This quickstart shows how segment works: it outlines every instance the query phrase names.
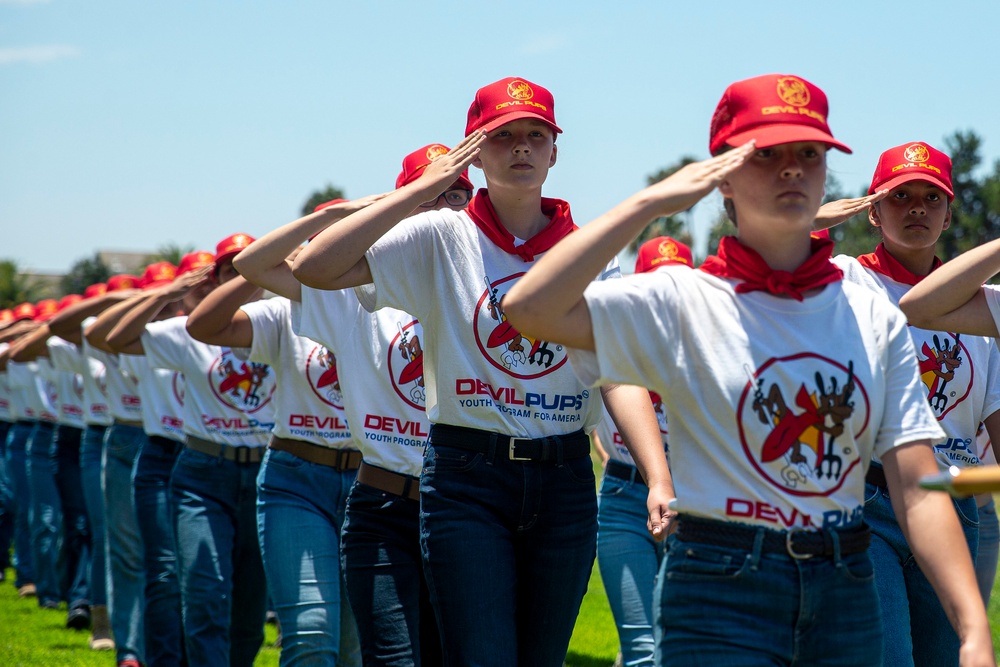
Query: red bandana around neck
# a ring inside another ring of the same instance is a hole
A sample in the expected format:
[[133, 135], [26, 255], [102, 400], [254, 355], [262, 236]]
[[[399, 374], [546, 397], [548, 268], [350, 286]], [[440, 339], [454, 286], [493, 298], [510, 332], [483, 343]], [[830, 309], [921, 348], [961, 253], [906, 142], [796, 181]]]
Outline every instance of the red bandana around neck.
[[720, 242], [717, 256], [709, 256], [699, 268], [712, 275], [740, 280], [734, 290], [739, 293], [763, 290], [775, 295], [785, 294], [799, 301], [803, 300], [803, 292], [843, 279], [843, 271], [830, 261], [834, 244], [831, 240], [812, 237], [811, 243], [811, 255], [804, 263], [792, 272], [773, 270], [756, 251], [740, 243], [736, 237], [723, 237]]
[[519, 256], [526, 262], [533, 262], [536, 255], [547, 251], [558, 241], [578, 227], [572, 221], [569, 204], [563, 200], [547, 198], [541, 198], [541, 212], [552, 221], [537, 234], [520, 246], [514, 247], [515, 237], [501, 224], [489, 199], [488, 191], [484, 187], [476, 193], [466, 210], [479, 229], [498, 247], [508, 253]]
[[[886, 251], [883, 243], [879, 243], [873, 253], [858, 256], [858, 260], [863, 266], [886, 276], [897, 282], [913, 286], [926, 277], [914, 274], [907, 269]], [[942, 260], [935, 256], [932, 263], [932, 272], [943, 264]]]

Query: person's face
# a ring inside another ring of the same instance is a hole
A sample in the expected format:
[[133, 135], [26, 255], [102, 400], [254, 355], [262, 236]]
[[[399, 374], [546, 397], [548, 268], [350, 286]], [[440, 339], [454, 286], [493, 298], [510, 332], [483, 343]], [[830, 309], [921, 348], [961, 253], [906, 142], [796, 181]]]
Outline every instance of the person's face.
[[483, 169], [489, 186], [522, 189], [540, 189], [546, 178], [549, 168], [555, 164], [557, 154], [554, 131], [544, 122], [530, 118], [521, 118], [506, 124], [490, 132], [481, 146], [479, 155], [473, 164]]
[[913, 250], [931, 247], [935, 245], [942, 232], [950, 226], [951, 218], [951, 211], [946, 193], [937, 186], [927, 181], [910, 181], [893, 188], [886, 198], [875, 204], [869, 212], [869, 220], [871, 224], [881, 229], [884, 243], [890, 252], [895, 248]]
[[823, 198], [826, 175], [826, 146], [819, 142], [794, 142], [757, 150], [743, 166], [728, 176], [718, 188], [724, 197], [731, 198], [735, 206], [740, 228], [758, 221], [770, 224], [785, 223], [794, 226], [802, 225], [810, 227]]
[[457, 182], [449, 188], [434, 200], [421, 204], [417, 211], [418, 212], [447, 209], [458, 211], [464, 210], [471, 199], [472, 191], [468, 189], [461, 184]]
[[231, 257], [222, 261], [222, 262], [218, 267], [216, 273], [217, 280], [220, 285], [225, 283], [239, 275], [238, 271], [233, 267], [232, 257]]

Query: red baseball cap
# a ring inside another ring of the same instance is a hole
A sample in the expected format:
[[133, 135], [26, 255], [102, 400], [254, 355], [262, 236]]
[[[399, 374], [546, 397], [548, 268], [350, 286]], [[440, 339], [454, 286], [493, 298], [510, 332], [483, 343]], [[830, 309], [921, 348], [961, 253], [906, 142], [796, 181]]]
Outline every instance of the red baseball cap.
[[645, 242], [639, 248], [635, 269], [635, 273], [645, 273], [666, 265], [679, 264], [694, 268], [692, 252], [687, 245], [667, 236], [661, 236]]
[[58, 302], [57, 310], [61, 311], [70, 306], [76, 303], [83, 301], [84, 299], [83, 295], [73, 294], [69, 294], [61, 298]]
[[96, 283], [85, 288], [83, 296], [87, 299], [102, 295], [107, 292], [107, 283]]
[[735, 82], [727, 88], [715, 110], [710, 128], [710, 153], [716, 156], [724, 146], [737, 147], [753, 139], [759, 149], [792, 142], [817, 141], [847, 153], [852, 153], [850, 148], [833, 137], [827, 121], [828, 105], [826, 94], [815, 85], [797, 76], [780, 74], [769, 74]]
[[217, 266], [222, 262], [233, 257], [251, 244], [255, 239], [251, 236], [244, 233], [236, 233], [224, 239], [217, 244], [214, 260]]
[[33, 319], [36, 321], [46, 321], [55, 315], [59, 308], [58, 303], [55, 299], [44, 299], [35, 304], [35, 314]]
[[[402, 170], [396, 180], [396, 189], [416, 180], [422, 175], [424, 170], [430, 163], [449, 152], [449, 148], [441, 144], [431, 144], [410, 153], [403, 159]], [[471, 191], [475, 188], [469, 179], [467, 170], [461, 174], [452, 187], [460, 187]]]
[[952, 169], [952, 162], [948, 155], [923, 142], [912, 142], [888, 149], [881, 154], [868, 193], [873, 194], [879, 190], [892, 189], [906, 182], [918, 180], [929, 182], [940, 188], [948, 195], [949, 201], [954, 199], [951, 175]]
[[181, 260], [177, 269], [175, 277], [179, 277], [189, 272], [205, 266], [214, 265], [215, 257], [211, 252], [205, 251], [195, 251], [184, 255]]
[[553, 96], [548, 90], [523, 78], [507, 77], [479, 89], [469, 110], [466, 131], [467, 136], [477, 129], [489, 132], [509, 122], [523, 118], [533, 118], [543, 121], [557, 133], [563, 132], [555, 123]]
[[148, 265], [145, 270], [141, 279], [142, 289], [147, 290], [156, 288], [171, 283], [176, 278], [177, 272], [177, 268], [171, 263], [166, 261], [162, 261]]
[[27, 302], [16, 305], [13, 309], [13, 315], [15, 320], [34, 319], [36, 314], [36, 309], [33, 304]]
[[138, 277], [127, 274], [119, 274], [109, 278], [106, 285], [107, 289], [107, 292], [113, 292], [121, 290], [138, 288], [140, 281]]

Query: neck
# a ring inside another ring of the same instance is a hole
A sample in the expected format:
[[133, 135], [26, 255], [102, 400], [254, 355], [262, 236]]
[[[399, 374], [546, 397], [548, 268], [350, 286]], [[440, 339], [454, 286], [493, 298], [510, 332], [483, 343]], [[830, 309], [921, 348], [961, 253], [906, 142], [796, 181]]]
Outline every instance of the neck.
[[935, 249], [933, 246], [926, 248], [913, 249], [891, 246], [883, 240], [883, 244], [887, 252], [906, 269], [914, 275], [923, 277], [929, 275], [933, 267], [935, 255]]
[[804, 263], [811, 253], [811, 237], [807, 234], [773, 234], [763, 233], [753, 228], [745, 228], [741, 225], [738, 235], [740, 242], [744, 245], [751, 248], [760, 255], [772, 270], [792, 272]]
[[501, 224], [512, 234], [519, 239], [526, 240], [531, 238], [547, 226], [550, 221], [541, 211], [541, 188], [526, 192], [522, 190], [515, 192], [499, 188], [488, 187], [491, 202]]

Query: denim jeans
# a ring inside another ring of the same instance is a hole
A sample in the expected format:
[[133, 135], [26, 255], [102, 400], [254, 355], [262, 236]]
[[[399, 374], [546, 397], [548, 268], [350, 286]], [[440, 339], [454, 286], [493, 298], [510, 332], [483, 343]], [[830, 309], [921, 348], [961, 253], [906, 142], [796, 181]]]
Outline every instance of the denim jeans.
[[80, 460], [82, 491], [91, 534], [91, 556], [88, 577], [90, 584], [90, 600], [92, 605], [106, 606], [108, 602], [107, 589], [107, 541], [103, 492], [102, 488], [104, 439], [107, 427], [94, 425], [89, 425], [84, 431], [81, 443]]
[[662, 564], [655, 592], [657, 625], [656, 665], [711, 665], [715, 667], [755, 667], [763, 665], [865, 667], [882, 667], [882, 630], [872, 564], [866, 552], [796, 560], [785, 554], [763, 553], [759, 547], [750, 551], [677, 540], [676, 535], [668, 537], [668, 554]]
[[342, 555], [348, 595], [357, 620], [364, 667], [433, 667], [442, 664], [441, 640], [424, 575], [420, 549], [419, 502], [391, 494], [361, 483], [355, 483], [347, 502], [347, 514], [342, 533]]
[[977, 578], [984, 605], [988, 607], [991, 593], [996, 574], [1000, 547], [1000, 532], [994, 500], [991, 498], [986, 504], [978, 508], [979, 526], [979, 532], [978, 553], [975, 561]]
[[[876, 582], [885, 630], [885, 664], [894, 666], [921, 665], [937, 667], [957, 666], [960, 643], [932, 587], [918, 566], [895, 517], [888, 492], [867, 483], [864, 516], [873, 533], [870, 552], [875, 568]], [[978, 543], [978, 518], [975, 497], [954, 500], [954, 504], [974, 561]]]
[[596, 504], [595, 481], [591, 460], [587, 455], [562, 462], [509, 461], [505, 448], [498, 446], [492, 456], [459, 448], [430, 444], [427, 448], [421, 480], [421, 546], [429, 588], [442, 636], [445, 664], [461, 666], [477, 665], [562, 667], [575, 622], [591, 574], [596, 550]]
[[0, 565], [1, 571], [11, 566], [10, 553], [14, 537], [15, 509], [12, 483], [10, 477], [6, 460], [6, 442], [7, 436], [13, 426], [10, 422], [0, 419]]
[[187, 658], [190, 665], [210, 667], [229, 665], [233, 667], [250, 667], [263, 642], [267, 589], [257, 536], [256, 515], [256, 479], [260, 464], [241, 464], [185, 448], [179, 454], [171, 482], [171, 492], [175, 508], [175, 527]]
[[90, 564], [91, 536], [83, 494], [80, 464], [80, 455], [82, 428], [60, 425], [56, 431], [54, 465], [54, 478], [63, 512], [63, 549], [65, 558], [66, 596], [70, 609], [90, 606], [89, 568]]
[[143, 617], [146, 667], [177, 667], [186, 664], [182, 623], [180, 588], [177, 570], [177, 556], [174, 532], [174, 509], [170, 493], [171, 474], [178, 455], [183, 446], [180, 442], [158, 436], [151, 436], [144, 442], [135, 462], [133, 474], [133, 492], [139, 530], [143, 545], [145, 581], [144, 586], [145, 608]]
[[344, 521], [346, 498], [358, 472], [344, 471], [306, 461], [290, 453], [268, 449], [257, 479], [257, 529], [270, 595], [282, 631], [281, 666], [311, 665], [335, 667], [339, 664], [361, 666], [356, 624], [342, 589], [343, 578], [340, 561], [340, 531]]
[[65, 596], [64, 583], [60, 571], [60, 558], [62, 543], [62, 511], [53, 473], [53, 455], [55, 427], [51, 422], [36, 421], [27, 445], [27, 467], [29, 491], [29, 521], [38, 605], [58, 604]]
[[132, 492], [132, 470], [138, 453], [148, 438], [140, 427], [115, 423], [108, 428], [105, 439], [104, 462], [104, 493], [109, 581], [108, 588], [111, 624], [115, 639], [118, 661], [134, 658], [144, 662], [144, 635], [143, 631], [144, 587], [143, 547]]
[[598, 519], [597, 560], [606, 593], [618, 631], [624, 666], [653, 665], [655, 646], [653, 626], [653, 592], [657, 575], [665, 550], [665, 541], [655, 542], [646, 528], [647, 514], [646, 501], [649, 489], [643, 484], [605, 475], [602, 482], [598, 498]]
[[34, 426], [33, 421], [17, 421], [8, 433], [5, 456], [11, 486], [14, 521], [14, 548], [15, 586], [19, 588], [36, 580], [31, 545], [31, 536], [29, 520], [30, 493], [27, 474], [27, 457], [26, 446]]

